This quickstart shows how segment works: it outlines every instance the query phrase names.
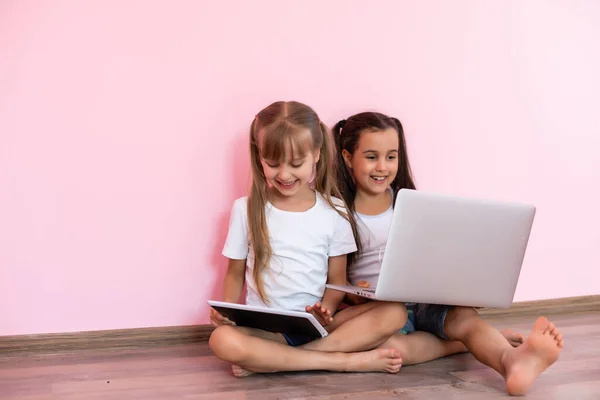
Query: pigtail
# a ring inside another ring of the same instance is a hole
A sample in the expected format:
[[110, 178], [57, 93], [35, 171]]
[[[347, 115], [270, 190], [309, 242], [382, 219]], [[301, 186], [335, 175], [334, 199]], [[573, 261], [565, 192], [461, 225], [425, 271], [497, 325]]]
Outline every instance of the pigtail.
[[263, 301], [267, 302], [268, 300], [265, 293], [262, 273], [268, 264], [272, 255], [272, 251], [266, 219], [267, 187], [268, 187], [264, 173], [261, 164], [258, 144], [255, 130], [257, 123], [257, 118], [251, 123], [250, 134], [250, 156], [252, 175], [252, 183], [247, 203], [247, 209], [249, 236], [251, 245], [254, 251], [254, 257], [253, 276], [258, 293]]
[[391, 116], [390, 118], [398, 132], [399, 140], [399, 160], [398, 171], [396, 177], [392, 183], [393, 195], [393, 205], [395, 204], [395, 200], [398, 193], [402, 188], [411, 189], [416, 189], [409, 161], [406, 142], [403, 127], [399, 119]]
[[335, 141], [336, 147], [337, 168], [336, 171], [337, 183], [341, 196], [348, 206], [350, 211], [355, 211], [354, 202], [356, 195], [356, 186], [354, 180], [350, 171], [346, 164], [343, 154], [343, 135], [342, 130], [347, 120], [341, 120], [333, 126], [333, 136]]
[[[336, 182], [336, 178], [339, 174], [339, 170], [346, 169], [345, 164], [340, 165], [338, 153], [331, 133], [327, 127], [323, 122], [319, 122], [322, 138], [322, 144], [320, 150], [320, 158], [317, 164], [317, 177], [315, 189], [318, 193], [322, 194], [330, 206], [349, 222], [351, 227], [358, 251], [348, 255], [348, 265], [352, 263], [359, 252], [361, 248], [356, 219], [350, 204], [346, 202], [341, 193]], [[332, 196], [340, 199], [345, 207], [346, 211], [342, 211], [333, 201]]]

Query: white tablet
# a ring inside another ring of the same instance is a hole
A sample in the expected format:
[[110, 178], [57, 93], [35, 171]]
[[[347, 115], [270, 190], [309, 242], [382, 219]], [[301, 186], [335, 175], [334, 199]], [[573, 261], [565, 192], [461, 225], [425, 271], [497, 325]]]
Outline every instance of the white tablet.
[[235, 322], [237, 326], [242, 326], [260, 329], [267, 331], [280, 333], [305, 335], [316, 339], [329, 335], [323, 327], [312, 314], [306, 312], [290, 311], [259, 307], [250, 306], [242, 304], [224, 302], [209, 300], [208, 304], [224, 316]]

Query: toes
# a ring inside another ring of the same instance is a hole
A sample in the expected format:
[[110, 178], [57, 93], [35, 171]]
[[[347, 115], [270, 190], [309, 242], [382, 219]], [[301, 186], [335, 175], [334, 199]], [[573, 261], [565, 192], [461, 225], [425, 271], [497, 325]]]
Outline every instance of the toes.
[[517, 333], [510, 339], [517, 344], [523, 344], [525, 341], [525, 336], [521, 334]]
[[510, 345], [515, 348], [520, 346], [524, 344], [525, 342], [525, 337], [523, 336], [518, 336], [520, 337], [511, 338], [509, 341]]
[[386, 369], [387, 371], [388, 372], [394, 374], [394, 373], [398, 373], [400, 370], [401, 366], [390, 366]]
[[533, 331], [541, 333], [544, 333], [547, 329], [549, 322], [547, 318], [545, 317], [539, 317], [536, 321], [533, 328]]
[[387, 353], [387, 355], [390, 359], [391, 358], [401, 359], [400, 352], [396, 349], [389, 349]]
[[232, 365], [232, 372], [235, 377], [244, 377], [247, 373], [247, 371], [237, 365]]
[[526, 339], [525, 336], [517, 332], [510, 329], [506, 329], [501, 331], [502, 334], [511, 345], [513, 347], [517, 347], [524, 343]]
[[560, 342], [562, 339], [562, 334], [560, 333], [555, 334], [557, 335], [552, 335], [554, 336], [554, 340], [557, 340], [555, 341]]

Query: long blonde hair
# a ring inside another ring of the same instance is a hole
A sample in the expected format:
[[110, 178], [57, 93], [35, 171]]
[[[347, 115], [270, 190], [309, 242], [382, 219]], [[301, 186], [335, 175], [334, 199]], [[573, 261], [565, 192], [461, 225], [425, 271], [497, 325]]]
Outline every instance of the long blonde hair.
[[[313, 109], [306, 105], [295, 101], [286, 102], [280, 101], [267, 106], [257, 114], [251, 125], [250, 132], [250, 156], [252, 175], [252, 184], [247, 204], [247, 208], [250, 242], [254, 251], [253, 277], [259, 294], [264, 301], [268, 301], [264, 288], [262, 273], [269, 264], [271, 257], [273, 256], [267, 224], [265, 207], [267, 203], [268, 184], [261, 163], [261, 157], [275, 161], [282, 161], [285, 157], [285, 144], [291, 142], [293, 147], [303, 155], [310, 151], [319, 150], [320, 155], [316, 168], [313, 184], [315, 191], [322, 195], [329, 205], [350, 222], [355, 238], [358, 238], [355, 219], [345, 203], [343, 210], [333, 202], [332, 195], [343, 201], [336, 183], [337, 161], [335, 154], [335, 147], [330, 131]], [[259, 133], [263, 138], [259, 144]]]

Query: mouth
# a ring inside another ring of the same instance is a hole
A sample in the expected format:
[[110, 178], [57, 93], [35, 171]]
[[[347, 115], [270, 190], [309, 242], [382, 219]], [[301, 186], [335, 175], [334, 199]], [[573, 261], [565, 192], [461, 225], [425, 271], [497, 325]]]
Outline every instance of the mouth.
[[386, 182], [387, 180], [387, 176], [370, 176], [371, 180], [378, 184], [382, 184]]
[[277, 180], [276, 181], [279, 186], [284, 189], [288, 189], [292, 188], [297, 184], [298, 180], [297, 179], [293, 181], [284, 182]]

